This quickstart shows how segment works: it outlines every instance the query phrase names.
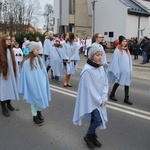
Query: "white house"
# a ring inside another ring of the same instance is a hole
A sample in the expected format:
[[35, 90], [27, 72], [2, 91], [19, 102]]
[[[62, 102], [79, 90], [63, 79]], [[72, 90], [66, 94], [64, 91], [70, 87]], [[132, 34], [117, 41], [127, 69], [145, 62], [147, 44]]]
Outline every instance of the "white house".
[[113, 41], [118, 38], [119, 35], [123, 35], [128, 38], [135, 37], [141, 38], [143, 32], [143, 36], [147, 36], [150, 37], [150, 20], [149, 18], [150, 14], [148, 9], [143, 6], [145, 5], [143, 5], [136, 0], [97, 0], [97, 2], [95, 4], [95, 33], [102, 33], [104, 36], [105, 40], [110, 41], [108, 40]]

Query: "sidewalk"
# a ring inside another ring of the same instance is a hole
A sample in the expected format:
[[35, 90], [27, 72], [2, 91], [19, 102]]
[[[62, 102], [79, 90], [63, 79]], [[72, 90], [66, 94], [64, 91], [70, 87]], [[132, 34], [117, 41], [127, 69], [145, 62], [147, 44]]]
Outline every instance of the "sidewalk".
[[[148, 80], [150, 81], [150, 63], [144, 64], [140, 64], [142, 61], [142, 56], [139, 56], [138, 60], [133, 60], [133, 55], [132, 55], [133, 71], [133, 78], [137, 78], [141, 79]], [[80, 62], [78, 66], [79, 69], [82, 69], [85, 64], [87, 59], [84, 57], [84, 54], [80, 54]], [[111, 52], [107, 53], [106, 54], [107, 58], [107, 62], [109, 63], [113, 54], [114, 53], [109, 53]]]

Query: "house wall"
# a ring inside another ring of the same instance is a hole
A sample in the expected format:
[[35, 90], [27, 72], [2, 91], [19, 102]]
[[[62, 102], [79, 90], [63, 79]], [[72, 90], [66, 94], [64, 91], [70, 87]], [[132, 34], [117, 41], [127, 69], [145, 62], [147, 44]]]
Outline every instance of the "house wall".
[[[138, 37], [138, 18], [139, 18], [138, 16], [128, 15], [127, 16], [127, 25], [126, 29], [127, 27], [127, 32], [126, 37], [129, 38], [134, 37]], [[150, 37], [150, 27], [149, 29], [150, 25], [150, 22], [148, 17], [140, 17], [140, 29], [144, 29], [145, 28], [144, 32], [143, 30], [143, 35], [144, 36], [142, 36], [141, 32], [140, 30], [139, 37], [139, 38], [146, 36]]]
[[[106, 41], [113, 41], [118, 38], [119, 35], [123, 35], [128, 38], [133, 37], [137, 37], [138, 35], [138, 17], [133, 15], [128, 15], [127, 11], [128, 7], [126, 7], [123, 3], [118, 0], [108, 0], [102, 1], [98, 0], [98, 2], [96, 2], [96, 11], [95, 16], [96, 20], [95, 27], [95, 32], [101, 33], [103, 34]], [[145, 28], [145, 31], [143, 31], [143, 35], [150, 36], [150, 19], [147, 17], [141, 17], [140, 24], [140, 28]], [[104, 35], [104, 31], [105, 32], [109, 33], [110, 31], [115, 33], [113, 38], [109, 38], [109, 35]], [[141, 33], [140, 36], [141, 38]], [[150, 5], [150, 2], [149, 3]]]
[[54, 29], [54, 33], [58, 33], [59, 31], [60, 17], [60, 0], [55, 0], [54, 3], [54, 14], [55, 20]]
[[92, 17], [88, 15], [88, 4], [87, 0], [76, 0], [75, 3], [75, 34], [78, 34], [79, 37], [85, 37], [87, 35], [91, 35], [92, 31]]
[[138, 16], [130, 15], [127, 14], [126, 29], [126, 38], [137, 37], [138, 35]]
[[[126, 6], [123, 4], [118, 0], [106, 0], [102, 1], [98, 0], [97, 4], [96, 2], [95, 15], [95, 32], [97, 33], [101, 33], [104, 37], [106, 41], [113, 41], [118, 38], [119, 35], [123, 35], [126, 36], [126, 20], [127, 14], [126, 16], [127, 11]], [[113, 38], [109, 38], [109, 32], [114, 32], [114, 34]], [[107, 32], [107, 35], [104, 35], [104, 32]]]

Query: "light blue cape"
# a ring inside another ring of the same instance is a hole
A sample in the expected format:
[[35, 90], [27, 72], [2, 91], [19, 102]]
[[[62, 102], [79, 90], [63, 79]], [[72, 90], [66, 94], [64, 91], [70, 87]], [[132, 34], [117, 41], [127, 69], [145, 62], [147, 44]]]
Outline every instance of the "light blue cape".
[[66, 63], [65, 69], [67, 72], [67, 74], [75, 74], [76, 68], [77, 70], [77, 66], [78, 64], [80, 59], [79, 54], [78, 47], [77, 49], [77, 44], [75, 42], [72, 44], [69, 42], [64, 42], [63, 44], [64, 54], [63, 59], [66, 60], [72, 60], [72, 62], [68, 63]]
[[78, 125], [82, 125], [82, 119], [85, 119], [89, 121], [91, 120], [91, 112], [95, 109], [97, 108], [99, 111], [100, 115], [102, 119], [102, 124], [98, 127], [105, 130], [106, 126], [105, 123], [108, 121], [107, 116], [106, 106], [103, 107], [99, 105], [101, 105], [102, 101], [107, 102], [108, 96], [107, 97], [108, 91], [108, 82], [106, 74], [103, 67], [95, 68], [87, 64], [86, 64], [83, 69], [80, 76], [80, 80], [78, 88], [78, 92], [76, 101], [73, 119], [73, 124]]
[[38, 58], [36, 56], [34, 60], [34, 65], [37, 67], [33, 69], [31, 69], [30, 64], [30, 59], [27, 59], [24, 63], [21, 69], [20, 74], [19, 92], [20, 93], [23, 95], [25, 101], [28, 103], [38, 106], [38, 107], [43, 109], [49, 106], [49, 101], [51, 100], [51, 96], [50, 92], [49, 83], [47, 72], [43, 61], [41, 60], [42, 64], [42, 68], [40, 68], [40, 66], [38, 62]]
[[0, 75], [0, 101], [3, 101], [11, 99], [12, 100], [19, 100], [18, 85], [19, 74], [19, 70], [17, 60], [16, 63], [17, 75], [15, 78], [13, 67], [11, 56], [10, 51], [11, 50], [7, 49], [7, 53], [8, 67], [8, 78], [6, 81], [3, 77], [2, 72]]
[[123, 85], [130, 86], [132, 78], [132, 61], [131, 56], [127, 54], [125, 50], [124, 49], [123, 54], [117, 49], [115, 50], [110, 63], [108, 70], [108, 80], [110, 83], [115, 82], [121, 85]]

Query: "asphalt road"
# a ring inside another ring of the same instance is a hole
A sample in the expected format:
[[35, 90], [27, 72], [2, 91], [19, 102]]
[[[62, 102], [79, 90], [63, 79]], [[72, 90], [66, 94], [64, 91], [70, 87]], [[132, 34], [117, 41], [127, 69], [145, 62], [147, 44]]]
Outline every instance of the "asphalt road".
[[[38, 127], [33, 123], [31, 114], [30, 105], [21, 100], [19, 101], [14, 101], [13, 104], [15, 108], [19, 108], [19, 111], [10, 112], [12, 117], [6, 118], [0, 112], [0, 150], [84, 150], [88, 149], [83, 139], [89, 125], [89, 123], [84, 121], [82, 126], [73, 126], [72, 121], [76, 95], [79, 79], [79, 75], [80, 71], [77, 71], [76, 75], [71, 78], [73, 88], [63, 88], [63, 82], [58, 84], [51, 80], [51, 88], [52, 100], [50, 103], [50, 107], [42, 111], [45, 118], [45, 121], [42, 127]], [[148, 92], [150, 82], [145, 80], [133, 79], [132, 84], [130, 90], [130, 97], [133, 103], [133, 106], [129, 106], [123, 103], [124, 95], [124, 91], [122, 86], [119, 87], [116, 95], [119, 100], [118, 102], [109, 101], [107, 105], [109, 123], [108, 121], [106, 130], [97, 130], [97, 133], [102, 144], [101, 150], [150, 150], [150, 96]], [[113, 87], [110, 85], [110, 89]], [[63, 81], [63, 77], [61, 80]]]

